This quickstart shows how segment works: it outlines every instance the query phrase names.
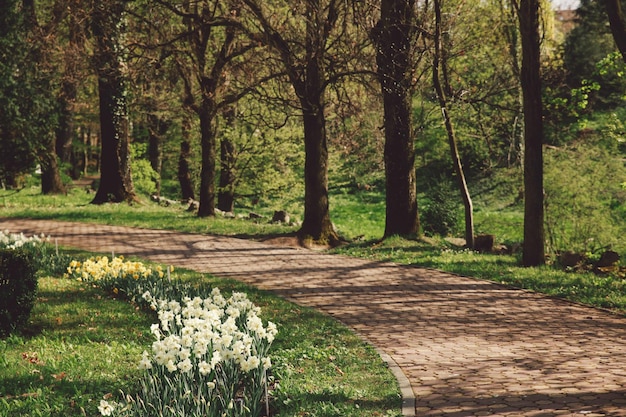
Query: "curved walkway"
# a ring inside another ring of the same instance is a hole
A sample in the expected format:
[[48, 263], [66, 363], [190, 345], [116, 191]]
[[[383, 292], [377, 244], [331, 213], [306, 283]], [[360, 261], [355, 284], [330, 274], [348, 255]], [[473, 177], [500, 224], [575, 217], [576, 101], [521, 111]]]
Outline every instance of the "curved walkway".
[[49, 235], [63, 245], [94, 251], [137, 256], [156, 261], [237, 279], [330, 314], [355, 330], [396, 363], [407, 377], [415, 397], [414, 410], [410, 394], [406, 397], [407, 415], [430, 416], [626, 416], [626, 318], [595, 309], [488, 282], [425, 269], [324, 254], [300, 249], [276, 247], [241, 239], [166, 231], [60, 222], [0, 219], [0, 230]]

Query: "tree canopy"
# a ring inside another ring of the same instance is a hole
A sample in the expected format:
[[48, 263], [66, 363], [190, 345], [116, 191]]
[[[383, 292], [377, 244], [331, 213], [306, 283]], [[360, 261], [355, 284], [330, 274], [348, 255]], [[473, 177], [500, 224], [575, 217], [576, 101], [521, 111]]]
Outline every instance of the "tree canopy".
[[466, 241], [472, 246], [470, 183], [503, 168], [524, 170], [522, 198], [526, 205], [524, 250], [536, 249], [524, 257], [524, 264], [542, 264], [544, 257], [543, 148], [573, 142], [570, 125], [596, 110], [611, 111], [624, 103], [624, 62], [618, 53], [622, 3], [582, 1], [572, 31], [562, 29], [547, 1], [519, 0], [417, 2], [410, 0], [297, 0], [286, 2], [247, 0], [184, 0], [80, 2], [73, 0], [9, 0], [0, 5], [0, 178], [5, 187], [19, 188], [22, 176], [41, 166], [43, 191], [63, 192], [62, 180], [90, 173], [101, 176], [94, 203], [135, 201], [142, 192], [198, 200], [197, 216], [214, 216], [218, 207], [225, 211], [279, 196], [298, 203], [303, 213], [299, 236], [336, 244], [341, 240], [332, 222], [330, 189], [341, 187], [385, 193], [385, 236], [421, 234], [418, 199], [426, 200], [425, 210], [432, 209], [435, 192], [457, 179], [466, 210]]

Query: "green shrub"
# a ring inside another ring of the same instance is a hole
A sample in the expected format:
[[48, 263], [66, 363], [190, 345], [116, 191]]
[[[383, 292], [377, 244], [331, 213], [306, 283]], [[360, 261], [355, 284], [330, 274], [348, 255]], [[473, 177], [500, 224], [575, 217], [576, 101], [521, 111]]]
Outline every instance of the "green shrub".
[[141, 194], [150, 195], [156, 193], [156, 186], [158, 175], [151, 166], [149, 161], [144, 159], [140, 159], [138, 160], [133, 160], [132, 165], [133, 183], [137, 192]]
[[420, 219], [422, 228], [425, 234], [431, 235], [449, 236], [458, 230], [460, 211], [460, 197], [450, 181], [442, 180], [433, 185], [428, 192], [420, 213]]
[[131, 146], [131, 166], [134, 188], [137, 193], [145, 195], [153, 195], [157, 190], [157, 185], [159, 181], [159, 174], [153, 169], [149, 160], [147, 159], [148, 155], [147, 144], [143, 143], [136, 143]]
[[37, 278], [36, 274], [37, 270], [36, 263], [32, 255], [21, 249], [0, 249], [0, 336], [6, 336], [19, 326], [23, 325], [28, 319], [35, 302], [37, 286]]
[[626, 226], [618, 208], [623, 206], [625, 202], [624, 190], [621, 185], [626, 179], [626, 170], [620, 156], [607, 152], [600, 146], [590, 143], [594, 138], [588, 138], [585, 144], [581, 141], [570, 146], [556, 149], [549, 149], [545, 154], [545, 179], [546, 233], [552, 252], [572, 251], [581, 253], [590, 252], [600, 252], [610, 248], [622, 253], [626, 250], [622, 237], [626, 231]]

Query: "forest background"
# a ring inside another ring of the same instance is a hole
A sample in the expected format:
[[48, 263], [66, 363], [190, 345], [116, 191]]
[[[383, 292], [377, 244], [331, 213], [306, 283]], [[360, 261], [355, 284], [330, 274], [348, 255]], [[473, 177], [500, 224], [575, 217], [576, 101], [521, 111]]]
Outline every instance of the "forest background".
[[[467, 243], [467, 203], [459, 192], [459, 179], [464, 178], [471, 215], [476, 215], [476, 233], [491, 233], [511, 251], [524, 241], [524, 100], [521, 79], [523, 54], [518, 12], [520, 4], [506, 0], [472, 1], [396, 2], [207, 0], [201, 1], [140, 1], [15, 0], [3, 2], [0, 18], [0, 173], [3, 188], [17, 190], [36, 183], [44, 193], [65, 193], [74, 179], [99, 176], [92, 203], [135, 202], [151, 195], [177, 200], [198, 200], [197, 214], [201, 217], [246, 210], [262, 213], [287, 210], [301, 232], [320, 240], [339, 240], [343, 232], [332, 225], [332, 213], [349, 200], [356, 214], [363, 207], [380, 232], [344, 232], [342, 237], [372, 239], [398, 234], [464, 236]], [[594, 257], [610, 248], [626, 256], [625, 92], [624, 63], [612, 37], [603, 2], [583, 0], [576, 12], [554, 11], [548, 2], [538, 2], [541, 63], [544, 236], [548, 254], [574, 252]], [[389, 157], [389, 120], [401, 120], [401, 113], [390, 114], [387, 101], [409, 108], [406, 141], [395, 151], [406, 166], [395, 182]], [[385, 31], [382, 5], [408, 6], [395, 27], [405, 32]], [[390, 207], [397, 203], [414, 224], [394, 228]], [[402, 82], [386, 84], [382, 70], [401, 72]], [[392, 189], [404, 183], [415, 188], [415, 195]], [[385, 46], [392, 46], [393, 58], [384, 55]], [[406, 61], [399, 70], [398, 55]], [[387, 97], [398, 90], [398, 100]]]

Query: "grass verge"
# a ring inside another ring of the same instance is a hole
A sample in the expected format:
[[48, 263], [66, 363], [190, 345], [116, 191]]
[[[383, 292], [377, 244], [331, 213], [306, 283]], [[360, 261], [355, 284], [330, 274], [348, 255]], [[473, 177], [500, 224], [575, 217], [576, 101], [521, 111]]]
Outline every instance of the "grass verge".
[[[137, 365], [143, 350], [149, 350], [153, 341], [149, 326], [155, 321], [152, 315], [84, 283], [56, 277], [40, 278], [38, 298], [28, 327], [0, 342], [0, 416], [68, 416], [99, 415], [97, 408], [100, 399], [118, 395], [119, 391], [132, 392], [140, 374]], [[262, 317], [275, 322], [280, 330], [271, 350], [275, 383], [272, 402], [276, 417], [298, 416], [400, 416], [400, 401], [397, 382], [375, 351], [344, 326], [329, 317], [307, 308], [300, 307], [273, 295], [247, 286], [235, 281], [219, 279], [191, 271], [177, 270], [176, 276], [199, 285], [217, 286], [226, 292], [239, 291], [247, 293], [252, 301], [262, 308]]]
[[456, 248], [444, 240], [415, 241], [394, 237], [381, 242], [366, 242], [349, 245], [335, 249], [335, 253], [384, 261], [388, 261], [436, 269], [461, 275], [484, 279], [535, 291], [576, 302], [612, 310], [617, 313], [626, 315], [626, 279], [612, 276], [600, 276], [590, 273], [566, 272], [549, 266], [532, 268], [520, 267], [519, 259], [514, 255], [479, 254], [475, 252]]
[[[372, 193], [355, 194], [335, 194], [332, 198], [333, 219], [341, 233], [348, 238], [356, 239], [355, 243], [335, 250], [335, 252], [355, 256], [411, 264], [508, 284], [599, 307], [611, 309], [621, 314], [626, 314], [626, 280], [618, 277], [597, 276], [590, 273], [566, 272], [549, 267], [535, 268], [521, 268], [516, 256], [479, 254], [460, 250], [441, 240], [427, 242], [392, 238], [382, 243], [375, 240], [381, 236], [384, 229], [384, 202], [379, 195]], [[165, 228], [182, 231], [254, 238], [294, 232], [298, 227], [270, 223], [271, 213], [262, 213], [266, 218], [254, 220], [239, 218], [232, 219], [219, 216], [212, 218], [199, 218], [192, 213], [186, 212], [184, 207], [163, 207], [150, 202], [134, 206], [122, 204], [97, 206], [88, 204], [93, 196], [82, 189], [73, 189], [68, 196], [43, 196], [37, 186], [16, 192], [0, 190], [0, 217], [17, 217], [46, 218], [154, 228]], [[497, 211], [478, 210], [476, 214], [476, 233], [493, 233], [503, 243], [520, 242], [523, 219], [520, 213], [508, 210], [508, 204], [503, 210]]]

